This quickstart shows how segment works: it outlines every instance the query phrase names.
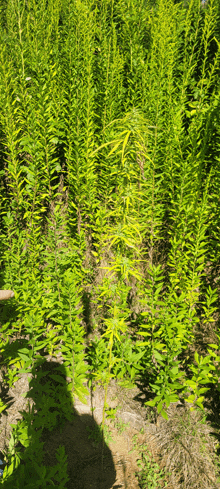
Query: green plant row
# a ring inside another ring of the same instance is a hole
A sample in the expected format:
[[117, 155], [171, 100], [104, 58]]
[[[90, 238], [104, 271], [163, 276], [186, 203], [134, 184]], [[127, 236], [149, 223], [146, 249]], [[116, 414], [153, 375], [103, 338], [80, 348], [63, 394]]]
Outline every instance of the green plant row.
[[[220, 133], [219, 110], [220, 4], [218, 0], [209, 0], [203, 9], [200, 0], [175, 2], [158, 0], [41, 0], [3, 0], [0, 9], [0, 286], [15, 291], [15, 299], [1, 307], [1, 365], [10, 388], [22, 373], [33, 372], [39, 358], [62, 356], [71, 401], [78, 397], [86, 403], [87, 386], [99, 382], [104, 386], [105, 394], [102, 428], [103, 434], [107, 409], [107, 390], [112, 378], [117, 380], [130, 388], [137, 380], [147, 383], [151, 399], [146, 403], [167, 419], [168, 406], [181, 397], [195, 408], [204, 409], [205, 395], [212, 385], [219, 392], [218, 271], [220, 257], [219, 236], [219, 141]], [[9, 480], [19, 462], [15, 446], [28, 424], [14, 427], [9, 452], [13, 459], [2, 480]], [[1, 400], [0, 411], [7, 410], [7, 405]], [[43, 477], [48, 481], [52, 477], [47, 470]], [[61, 448], [58, 457], [65, 458]]]

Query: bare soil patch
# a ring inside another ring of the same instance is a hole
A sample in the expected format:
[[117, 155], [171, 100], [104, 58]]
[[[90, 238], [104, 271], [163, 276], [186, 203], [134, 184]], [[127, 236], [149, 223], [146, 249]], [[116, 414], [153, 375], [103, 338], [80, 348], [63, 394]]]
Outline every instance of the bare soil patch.
[[[137, 474], [139, 470], [137, 461], [140, 457], [140, 450], [143, 445], [149, 447], [149, 454], [162, 468], [167, 466], [172, 472], [157, 487], [171, 489], [187, 488], [200, 489], [216, 489], [220, 487], [216, 480], [214, 465], [215, 441], [210, 435], [211, 427], [206, 424], [201, 425], [199, 416], [190, 412], [177, 403], [169, 408], [169, 422], [159, 417], [156, 424], [150, 417], [148, 409], [140, 402], [143, 394], [138, 387], [130, 390], [118, 386], [116, 382], [112, 380], [108, 390], [108, 402], [109, 408], [117, 410], [115, 420], [107, 419], [105, 423], [105, 441], [103, 451], [100, 430], [104, 401], [104, 389], [98, 385], [87, 397], [87, 405], [76, 399], [71, 411], [71, 419], [58, 426], [51, 431], [45, 430], [42, 439], [44, 443], [44, 465], [53, 467], [57, 463], [55, 455], [58, 446], [64, 446], [67, 457], [69, 481], [65, 489], [148, 489], [148, 487], [139, 484]], [[0, 451], [4, 452], [8, 445], [11, 431], [10, 423], [16, 424], [18, 419], [22, 419], [22, 411], [28, 409], [28, 402], [33, 404], [34, 400], [23, 397], [30, 389], [28, 378], [32, 374], [23, 374], [8, 391], [3, 389], [2, 393], [4, 401], [8, 402], [8, 409], [1, 415], [0, 424]], [[136, 450], [132, 449], [134, 436], [136, 437]], [[55, 364], [55, 358], [46, 366]], [[193, 472], [197, 477], [192, 477]], [[193, 453], [189, 455], [191, 449]]]

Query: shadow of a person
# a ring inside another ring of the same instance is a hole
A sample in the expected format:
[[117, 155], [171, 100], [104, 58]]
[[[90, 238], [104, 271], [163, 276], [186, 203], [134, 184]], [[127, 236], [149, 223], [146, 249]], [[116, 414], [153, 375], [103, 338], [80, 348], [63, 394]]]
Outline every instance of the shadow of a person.
[[63, 365], [55, 361], [47, 361], [41, 358], [32, 370], [32, 377], [29, 384], [29, 391], [26, 396], [29, 400], [29, 412], [23, 411], [23, 420], [18, 423], [18, 428], [14, 435], [17, 440], [15, 451], [20, 459], [20, 463], [4, 481], [4, 489], [17, 488], [21, 489], [44, 488], [48, 489], [55, 487], [70, 489], [109, 489], [114, 485], [116, 473], [111, 452], [108, 446], [104, 444], [104, 457], [102, 457], [102, 445], [99, 427], [90, 415], [78, 415], [71, 400], [70, 387], [67, 383], [65, 369]]

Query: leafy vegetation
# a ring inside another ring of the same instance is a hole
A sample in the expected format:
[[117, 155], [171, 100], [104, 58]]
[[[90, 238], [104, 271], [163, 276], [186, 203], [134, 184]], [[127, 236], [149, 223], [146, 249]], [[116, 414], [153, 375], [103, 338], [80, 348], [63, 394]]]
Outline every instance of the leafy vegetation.
[[138, 474], [139, 487], [142, 489], [156, 489], [160, 487], [167, 487], [167, 483], [165, 479], [165, 474], [163, 470], [161, 470], [158, 464], [150, 459], [150, 457], [147, 452], [147, 444], [141, 447], [142, 452], [141, 457], [138, 461], [138, 466], [139, 470]]
[[[168, 407], [180, 398], [194, 409], [204, 410], [207, 393], [212, 389], [219, 397], [220, 345], [218, 306], [220, 251], [219, 239], [220, 137], [219, 109], [220, 105], [220, 0], [210, 0], [202, 5], [200, 0], [179, 1], [145, 0], [40, 0], [2, 0], [0, 9], [0, 287], [15, 291], [15, 298], [2, 305], [0, 311], [1, 333], [1, 363], [5, 371], [5, 381], [10, 387], [24, 371], [36, 379], [47, 354], [56, 359], [61, 354], [68, 385], [62, 404], [62, 415], [67, 419], [70, 405], [76, 397], [85, 402], [86, 385], [102, 384], [105, 390], [102, 435], [108, 410], [107, 391], [112, 377], [128, 388], [138, 380], [148, 386], [150, 399], [146, 403], [168, 421]], [[26, 488], [33, 487], [65, 487], [67, 481], [65, 453], [61, 447], [57, 454], [58, 466], [53, 471], [41, 466], [42, 460], [35, 456], [39, 451], [43, 429], [52, 429], [59, 417], [59, 408], [55, 399], [50, 406], [50, 421], [45, 419], [39, 407], [38, 414], [44, 421], [38, 429], [34, 424], [36, 404], [13, 429], [7, 457], [7, 465], [0, 483]], [[26, 482], [25, 460], [34, 460], [32, 483]], [[64, 374], [57, 372], [55, 382], [62, 385]], [[1, 400], [0, 411], [7, 410], [7, 405]], [[57, 396], [49, 386], [52, 400]]]
[[140, 489], [158, 489], [162, 487], [164, 488], [167, 487], [167, 477], [169, 474], [163, 469], [161, 470], [157, 462], [156, 463], [149, 452], [148, 446], [146, 443], [140, 444], [137, 439], [137, 435], [133, 435], [133, 446], [131, 452], [136, 449], [138, 452], [138, 456], [137, 465], [139, 470], [136, 475], [138, 479]]

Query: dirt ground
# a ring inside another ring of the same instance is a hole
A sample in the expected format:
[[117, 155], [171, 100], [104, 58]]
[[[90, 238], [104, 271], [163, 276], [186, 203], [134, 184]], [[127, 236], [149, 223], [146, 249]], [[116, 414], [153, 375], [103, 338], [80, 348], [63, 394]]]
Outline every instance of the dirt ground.
[[[110, 409], [116, 409], [116, 420], [107, 419], [106, 424], [104, 450], [102, 446], [99, 428], [101, 424], [104, 400], [104, 389], [98, 385], [87, 397], [87, 405], [77, 400], [72, 408], [71, 420], [65, 422], [61, 429], [56, 428], [44, 438], [44, 465], [53, 467], [57, 463], [55, 455], [56, 450], [60, 445], [65, 447], [65, 452], [67, 456], [69, 481], [66, 485], [66, 489], [136, 489], [141, 488], [148, 489], [148, 486], [139, 485], [137, 474], [138, 470], [137, 460], [141, 457], [138, 448], [134, 449], [133, 440], [136, 436], [136, 446], [147, 445], [155, 461], [163, 468], [167, 456], [166, 449], [169, 444], [173, 454], [173, 460], [176, 456], [178, 464], [182, 454], [178, 460], [178, 445], [175, 440], [179, 437], [181, 443], [185, 442], [183, 430], [180, 438], [179, 420], [184, 419], [184, 413], [180, 406], [180, 414], [175, 422], [175, 418], [178, 406], [171, 406], [170, 411], [170, 418], [169, 423], [159, 417], [156, 424], [150, 417], [148, 409], [144, 406], [145, 394], [138, 387], [130, 390], [118, 386], [116, 382], [112, 381], [108, 390], [108, 404]], [[11, 429], [10, 424], [15, 423], [22, 417], [21, 411], [27, 408], [27, 400], [23, 396], [30, 388], [27, 374], [22, 374], [20, 378], [8, 392], [3, 392], [5, 401], [9, 404], [6, 412], [2, 414], [0, 421], [0, 452], [4, 452], [9, 442]], [[171, 477], [159, 485], [151, 486], [157, 488], [177, 489], [182, 486], [177, 483], [177, 479]], [[191, 487], [205, 489], [220, 488], [211, 472], [208, 485], [198, 484], [194, 481]], [[187, 433], [188, 447], [185, 448], [189, 451], [194, 441]], [[210, 442], [210, 453], [214, 453], [214, 443]], [[161, 455], [161, 446], [164, 447], [164, 459]], [[192, 418], [193, 426], [196, 426], [197, 420]], [[209, 465], [205, 466], [205, 471], [209, 471]], [[173, 432], [175, 435], [174, 443], [172, 436]], [[55, 364], [54, 360], [49, 365]], [[52, 359], [48, 358], [48, 363]]]
[[[132, 400], [134, 396], [139, 393], [137, 388], [130, 391], [119, 388], [116, 383], [112, 382], [108, 391], [108, 403], [111, 408], [118, 408], [115, 420], [106, 420], [106, 426], [103, 467], [101, 461], [101, 454], [102, 444], [99, 439], [99, 432], [97, 427], [101, 425], [104, 399], [104, 392], [101, 387], [97, 387], [92, 396], [87, 399], [88, 404], [86, 405], [77, 400], [74, 407], [78, 414], [72, 423], [66, 423], [64, 430], [62, 434], [53, 434], [50, 440], [47, 441], [45, 447], [50, 457], [47, 458], [47, 463], [54, 465], [51, 454], [54, 453], [54, 448], [59, 446], [59, 444], [64, 444], [66, 451], [69, 455], [69, 465], [72, 471], [70, 475], [71, 479], [66, 487], [70, 489], [117, 489], [121, 488], [134, 489], [139, 488], [137, 477], [135, 475], [138, 470], [137, 462], [138, 456], [137, 450], [133, 450], [133, 438], [136, 434], [141, 445], [146, 439], [146, 410], [140, 406], [140, 402]], [[92, 407], [93, 417], [91, 414]]]
[[[113, 381], [108, 390], [108, 401], [110, 409], [117, 408], [116, 420], [106, 420], [106, 428], [104, 448], [103, 454], [99, 427], [101, 423], [104, 400], [104, 389], [98, 386], [87, 399], [87, 406], [77, 399], [73, 408], [72, 420], [66, 422], [62, 430], [54, 429], [44, 441], [44, 449], [45, 453], [44, 464], [51, 467], [57, 463], [55, 455], [56, 450], [61, 444], [65, 447], [68, 463], [68, 474], [70, 479], [66, 486], [67, 489], [117, 489], [121, 488], [135, 489], [140, 487], [136, 475], [138, 470], [137, 461], [139, 456], [138, 451], [133, 449], [133, 437], [137, 435], [139, 444], [145, 443], [149, 437], [150, 431], [154, 432], [157, 427], [146, 419], [146, 408], [141, 405], [140, 399], [134, 400], [142, 395], [138, 388], [130, 390], [119, 387]], [[9, 442], [11, 429], [11, 424], [16, 424], [18, 420], [22, 418], [21, 412], [27, 409], [27, 400], [23, 396], [29, 389], [28, 374], [22, 374], [20, 379], [7, 391], [2, 392], [4, 399], [8, 404], [8, 409], [2, 413], [0, 421], [0, 452], [3, 453]]]

